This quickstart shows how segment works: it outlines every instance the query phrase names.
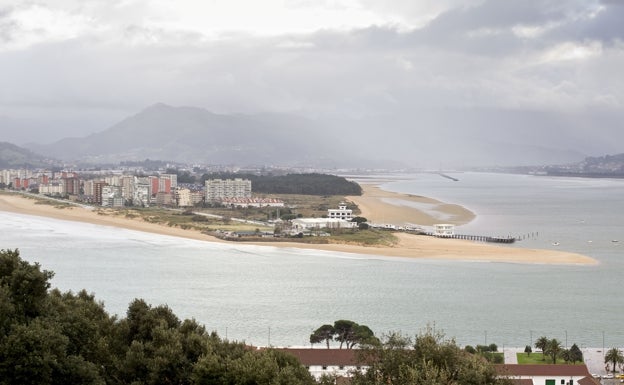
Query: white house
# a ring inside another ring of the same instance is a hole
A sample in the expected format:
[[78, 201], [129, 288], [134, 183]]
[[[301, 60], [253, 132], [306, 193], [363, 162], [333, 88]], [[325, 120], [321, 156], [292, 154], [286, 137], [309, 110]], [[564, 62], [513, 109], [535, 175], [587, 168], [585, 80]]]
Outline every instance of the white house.
[[299, 349], [295, 348], [285, 348], [281, 350], [290, 354], [298, 358], [302, 365], [304, 365], [315, 379], [319, 380], [323, 374], [330, 375], [335, 375], [339, 377], [351, 377], [351, 373], [356, 370], [362, 372], [368, 369], [367, 364], [360, 359], [357, 349], [313, 349], [303, 348]]
[[454, 225], [452, 224], [434, 224], [434, 228], [433, 235], [437, 237], [450, 237], [454, 236]]
[[357, 223], [347, 221], [342, 219], [334, 218], [299, 218], [291, 220], [293, 232], [299, 232], [304, 230], [317, 229], [328, 228], [332, 229], [341, 228], [353, 228], [357, 227]]
[[327, 213], [328, 218], [335, 219], [340, 219], [349, 221], [353, 218], [351, 209], [347, 209], [347, 205], [343, 202], [341, 202], [338, 209], [328, 209], [328, 215]]
[[503, 365], [496, 365], [497, 374], [501, 377], [505, 377], [511, 379], [514, 384], [541, 385], [596, 385], [601, 383], [593, 378], [589, 372], [586, 365], [529, 365], [505, 364]]

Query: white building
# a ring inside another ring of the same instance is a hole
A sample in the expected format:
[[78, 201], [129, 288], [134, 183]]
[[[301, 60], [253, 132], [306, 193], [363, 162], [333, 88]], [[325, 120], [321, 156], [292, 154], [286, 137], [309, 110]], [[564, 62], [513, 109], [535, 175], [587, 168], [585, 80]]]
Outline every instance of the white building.
[[505, 377], [511, 379], [512, 383], [538, 385], [595, 385], [600, 383], [591, 376], [586, 365], [530, 365], [504, 364], [504, 365], [495, 365], [497, 373], [500, 377]]
[[347, 205], [343, 202], [341, 202], [338, 209], [328, 209], [328, 218], [336, 219], [334, 218], [336, 218], [349, 221], [353, 218], [351, 209], [347, 209]]
[[220, 201], [223, 205], [242, 207], [284, 207], [284, 202], [278, 199], [272, 198], [225, 198]]
[[51, 181], [50, 183], [44, 184], [39, 184], [39, 194], [45, 195], [64, 196], [66, 192], [65, 189], [65, 184], [61, 181]]
[[133, 195], [132, 200], [134, 206], [143, 207], [149, 207], [150, 203], [151, 195], [151, 184], [137, 182], [134, 187]]
[[291, 221], [292, 225], [292, 232], [300, 232], [305, 230], [320, 229], [326, 228], [330, 229], [345, 228], [356, 228], [358, 223], [343, 220], [336, 218], [298, 218]]
[[434, 230], [433, 235], [439, 237], [450, 237], [454, 236], [454, 225], [452, 224], [434, 224]]
[[352, 377], [352, 372], [357, 371], [363, 373], [369, 368], [368, 364], [359, 357], [357, 349], [330, 349], [322, 348], [318, 349], [296, 348], [283, 348], [281, 350], [294, 356], [304, 365], [311, 375], [318, 381], [324, 375], [329, 375], [346, 378]]
[[174, 191], [176, 191], [176, 196], [177, 206], [180, 207], [188, 207], [193, 206], [193, 203], [191, 199], [191, 192], [189, 189], [185, 188], [178, 188]]
[[225, 198], [251, 198], [251, 181], [246, 179], [237, 178], [235, 179], [229, 179], [225, 180], [221, 179], [213, 179], [205, 181], [206, 191], [206, 202], [218, 202]]

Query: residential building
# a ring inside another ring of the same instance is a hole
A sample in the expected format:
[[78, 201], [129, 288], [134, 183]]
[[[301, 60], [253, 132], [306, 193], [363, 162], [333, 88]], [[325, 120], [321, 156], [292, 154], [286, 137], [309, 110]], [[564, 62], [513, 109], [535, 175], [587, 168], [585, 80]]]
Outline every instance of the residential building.
[[452, 224], [434, 224], [434, 230], [433, 235], [437, 237], [453, 237], [454, 235], [454, 225]]
[[132, 198], [132, 202], [134, 206], [143, 207], [150, 207], [151, 196], [150, 185], [147, 183], [142, 183], [139, 179], [134, 186], [134, 189]]
[[162, 206], [172, 206], [175, 202], [175, 198], [173, 193], [168, 193], [164, 191], [160, 191], [156, 194], [155, 199], [155, 201], [157, 205]]
[[219, 202], [223, 199], [228, 198], [251, 198], [251, 194], [252, 190], [251, 181], [246, 179], [237, 178], [235, 179], [213, 179], [205, 181], [206, 193], [206, 201], [211, 203], [215, 202]]
[[102, 187], [101, 200], [102, 200], [101, 205], [105, 207], [124, 207], [124, 200], [122, 196], [121, 186], [115, 186], [107, 185]]
[[48, 183], [39, 185], [39, 194], [43, 195], [54, 196], [65, 196], [66, 193], [65, 188], [65, 183], [59, 180], [53, 180]]
[[69, 177], [62, 179], [62, 180], [65, 186], [65, 194], [72, 195], [76, 195], [80, 194], [80, 181], [81, 180], [76, 177], [72, 176], [73, 177]]
[[103, 201], [103, 189], [107, 184], [106, 182], [100, 181], [95, 181], [97, 182], [93, 182], [93, 203], [100, 205], [102, 205]]
[[357, 371], [364, 371], [368, 369], [368, 365], [358, 356], [359, 349], [335, 349], [285, 348], [281, 350], [294, 356], [307, 368], [310, 373], [316, 380], [320, 379], [322, 375], [333, 375], [344, 378], [348, 378], [352, 376], [352, 372]]
[[495, 365], [498, 376], [510, 378], [514, 384], [541, 385], [597, 385], [601, 383], [593, 378], [589, 372], [586, 365], [529, 365], [507, 364]]
[[169, 180], [169, 185], [171, 189], [175, 189], [178, 185], [177, 180], [177, 175], [175, 174], [161, 174], [159, 179], [166, 180], [164, 179]]
[[191, 190], [186, 188], [178, 188], [174, 191], [176, 191], [176, 198], [177, 206], [180, 207], [188, 207], [193, 206], [193, 203], [191, 197]]

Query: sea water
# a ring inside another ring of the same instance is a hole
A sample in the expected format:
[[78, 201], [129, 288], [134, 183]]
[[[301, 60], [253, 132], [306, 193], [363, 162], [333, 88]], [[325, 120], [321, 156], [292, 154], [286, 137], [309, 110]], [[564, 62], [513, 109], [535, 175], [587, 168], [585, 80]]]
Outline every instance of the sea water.
[[464, 344], [497, 344], [501, 346], [524, 346], [542, 335], [583, 347], [624, 346], [624, 332], [620, 327], [624, 309], [620, 293], [623, 269], [623, 244], [624, 181], [614, 180], [535, 177], [519, 175], [464, 173], [455, 175], [456, 182], [431, 173], [384, 177], [383, 189], [437, 198], [445, 202], [462, 204], [477, 214], [476, 221], [457, 228], [457, 232], [479, 235], [530, 236], [509, 247], [550, 248], [581, 253], [597, 259], [600, 263], [594, 266], [561, 266], [391, 258], [318, 251], [196, 241], [108, 227], [0, 212], [0, 248], [19, 248], [23, 258], [55, 272], [52, 285], [64, 291], [85, 289], [95, 294], [109, 312], [123, 317], [129, 303], [135, 298], [142, 298], [153, 305], [167, 304], [180, 318], [194, 318], [224, 337], [257, 345], [306, 346], [311, 332], [319, 326], [340, 319], [349, 319], [369, 326], [378, 334], [398, 331], [408, 335], [417, 334], [429, 325]]

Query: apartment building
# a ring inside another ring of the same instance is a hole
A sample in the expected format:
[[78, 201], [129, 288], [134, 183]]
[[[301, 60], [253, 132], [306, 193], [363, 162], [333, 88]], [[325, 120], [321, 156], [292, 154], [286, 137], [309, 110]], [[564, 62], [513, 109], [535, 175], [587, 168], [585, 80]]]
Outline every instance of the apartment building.
[[219, 202], [223, 199], [228, 198], [251, 198], [252, 187], [251, 186], [251, 181], [246, 179], [237, 178], [235, 179], [214, 179], [206, 180], [205, 183], [206, 202]]

